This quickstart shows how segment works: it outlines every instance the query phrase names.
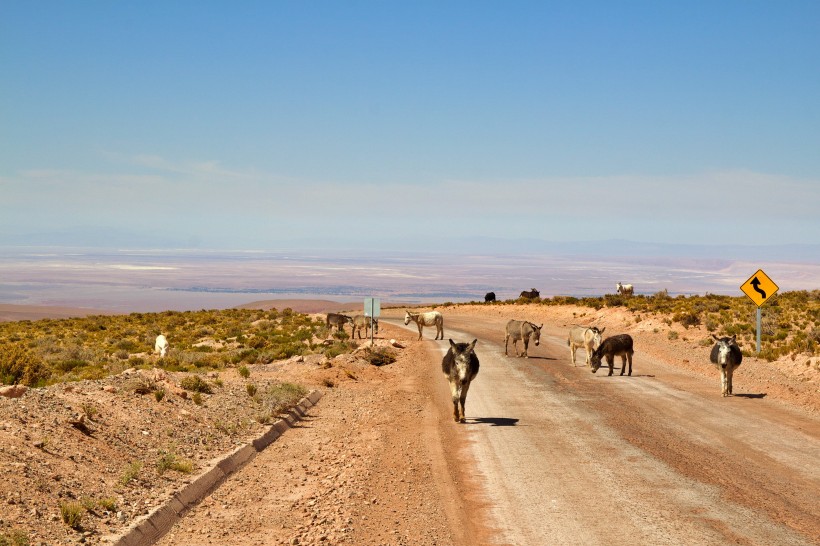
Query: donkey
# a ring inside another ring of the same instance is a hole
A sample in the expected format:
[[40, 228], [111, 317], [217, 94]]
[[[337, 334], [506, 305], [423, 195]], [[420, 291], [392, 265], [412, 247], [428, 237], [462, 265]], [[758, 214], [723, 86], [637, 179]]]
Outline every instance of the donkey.
[[493, 292], [489, 292], [485, 294], [484, 302], [491, 302], [496, 301], [496, 294]]
[[169, 348], [169, 344], [167, 339], [165, 335], [159, 334], [156, 338], [155, 342], [154, 353], [160, 355], [160, 358], [164, 358], [166, 355]]
[[534, 288], [533, 288], [529, 291], [522, 291], [520, 294], [519, 298], [528, 299], [533, 299], [541, 297], [539, 291]]
[[443, 328], [443, 317], [441, 313], [437, 311], [432, 311], [424, 313], [411, 313], [406, 310], [404, 325], [408, 325], [412, 319], [417, 324], [419, 333], [419, 340], [422, 339], [423, 326], [436, 326], [437, 333], [435, 339], [438, 340], [440, 335], [442, 340], [444, 339]]
[[711, 351], [710, 356], [710, 360], [719, 369], [721, 376], [722, 395], [725, 397], [732, 395], [732, 381], [733, 371], [741, 364], [742, 358], [742, 353], [736, 342], [736, 336], [719, 338], [713, 334], [712, 336], [716, 342]]
[[620, 295], [632, 296], [634, 293], [634, 288], [632, 284], [623, 284], [619, 282], [616, 285], [616, 293]]
[[[362, 328], [365, 332], [365, 337], [368, 337], [368, 330], [370, 329], [371, 321], [371, 317], [362, 315], [356, 315], [353, 317], [351, 338], [354, 338], [358, 329], [358, 338], [361, 339], [361, 334]], [[379, 329], [378, 326], [378, 320], [374, 318], [372, 319], [373, 329], [373, 333], [377, 334]]]
[[344, 331], [344, 325], [348, 323], [353, 324], [353, 318], [347, 315], [334, 313], [327, 313], [326, 324], [328, 331], [331, 331], [333, 326], [336, 326], [339, 331]]
[[[528, 358], [528, 346], [531, 339], [537, 347], [540, 343], [540, 338], [542, 325], [538, 326], [533, 323], [526, 321], [511, 320], [506, 324], [505, 333], [505, 355], [508, 355], [507, 349], [509, 339], [512, 339], [516, 356]], [[518, 354], [517, 343], [519, 340], [523, 340], [524, 349], [523, 354]]]
[[465, 404], [468, 390], [471, 382], [476, 376], [479, 370], [479, 360], [474, 351], [477, 339], [470, 343], [456, 343], [449, 338], [450, 347], [442, 361], [442, 371], [449, 382], [452, 396], [454, 422], [465, 423]]
[[586, 365], [589, 367], [592, 352], [600, 346], [602, 341], [602, 337], [605, 327], [600, 329], [596, 327], [573, 326], [569, 332], [567, 344], [570, 347], [573, 366], [576, 362], [576, 351], [578, 347], [584, 347], [586, 352]]
[[592, 354], [590, 361], [592, 373], [596, 373], [601, 365], [601, 361], [605, 356], [609, 369], [608, 377], [613, 375], [614, 356], [620, 356], [622, 360], [621, 374], [619, 375], [623, 376], [626, 369], [627, 359], [629, 364], [629, 370], [628, 375], [631, 376], [632, 371], [633, 339], [627, 334], [622, 334], [606, 338], [597, 349]]

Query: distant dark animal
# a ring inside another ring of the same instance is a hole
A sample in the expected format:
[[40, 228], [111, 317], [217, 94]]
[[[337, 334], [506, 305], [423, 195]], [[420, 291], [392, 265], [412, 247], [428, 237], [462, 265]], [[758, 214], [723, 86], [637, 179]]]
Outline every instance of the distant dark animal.
[[419, 340], [422, 339], [423, 326], [436, 326], [437, 333], [435, 339], [439, 339], [439, 334], [443, 341], [443, 317], [441, 313], [437, 311], [432, 311], [424, 313], [411, 313], [406, 310], [404, 325], [408, 325], [412, 319], [417, 324], [419, 332]]
[[620, 295], [625, 295], [632, 296], [634, 293], [634, 288], [632, 284], [628, 284], [624, 285], [622, 283], [618, 282], [616, 286], [616, 293]]
[[539, 298], [540, 294], [538, 290], [537, 290], [533, 288], [529, 291], [523, 291], [521, 292], [519, 297], [521, 298], [528, 299], [532, 299]]
[[[355, 315], [352, 322], [353, 326], [352, 325], [351, 339], [355, 336], [358, 330], [358, 339], [361, 339], [361, 332], [363, 329], [365, 333], [365, 337], [368, 337], [368, 330], [370, 329], [371, 321], [371, 317], [363, 315]], [[378, 320], [373, 317], [372, 325], [373, 323], [373, 333], [378, 334]]]
[[722, 394], [725, 397], [732, 395], [732, 381], [733, 371], [741, 364], [742, 358], [742, 353], [736, 342], [736, 336], [719, 338], [713, 334], [712, 336], [716, 342], [711, 351], [710, 356], [710, 360], [720, 370]]
[[606, 328], [599, 329], [596, 327], [573, 326], [568, 335], [567, 343], [570, 348], [572, 361], [575, 366], [576, 360], [576, 351], [578, 347], [584, 347], [586, 352], [586, 363], [589, 367], [592, 352], [599, 347], [602, 341], [602, 334]]
[[613, 375], [614, 356], [620, 356], [622, 359], [622, 366], [620, 376], [624, 375], [628, 359], [629, 369], [628, 375], [631, 376], [632, 370], [633, 340], [628, 334], [619, 334], [605, 339], [598, 348], [592, 354], [590, 361], [593, 374], [601, 367], [601, 361], [605, 356], [609, 369], [609, 376]]
[[344, 331], [344, 325], [347, 323], [353, 324], [353, 318], [349, 316], [343, 314], [333, 313], [328, 313], [326, 320], [326, 326], [330, 332], [334, 326], [340, 331]]
[[496, 296], [494, 292], [488, 292], [485, 296], [484, 300], [485, 302], [489, 302], [496, 301]]
[[468, 390], [471, 382], [476, 376], [479, 370], [479, 360], [474, 351], [477, 340], [470, 343], [456, 343], [450, 338], [450, 347], [442, 361], [442, 370], [450, 385], [453, 405], [453, 415], [456, 422], [465, 422], [465, 404]]
[[[505, 355], [508, 355], [508, 341], [512, 339], [516, 356], [528, 358], [528, 346], [531, 339], [537, 347], [540, 343], [540, 338], [542, 325], [538, 326], [533, 323], [526, 321], [511, 320], [506, 324], [505, 331]], [[517, 343], [519, 340], [523, 340], [524, 349], [523, 354], [518, 354]]]

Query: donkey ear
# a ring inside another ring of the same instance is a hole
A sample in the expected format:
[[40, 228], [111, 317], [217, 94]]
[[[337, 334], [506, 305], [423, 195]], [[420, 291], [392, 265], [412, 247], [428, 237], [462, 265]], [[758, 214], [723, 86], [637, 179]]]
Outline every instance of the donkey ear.
[[456, 344], [450, 337], [449, 342], [451, 346], [451, 347], [455, 349], [456, 345]]
[[738, 334], [734, 334], [731, 339], [732, 342], [735, 343], [736, 343], [736, 335]]
[[474, 348], [477, 342], [477, 339], [474, 339], [472, 343], [469, 345], [469, 349], [471, 352]]
[[711, 333], [711, 337], [716, 341], [719, 341], [719, 339], [716, 335], [712, 334]]
[[603, 333], [606, 328], [605, 326], [603, 329], [602, 327], [599, 331], [600, 334], [604, 334]]

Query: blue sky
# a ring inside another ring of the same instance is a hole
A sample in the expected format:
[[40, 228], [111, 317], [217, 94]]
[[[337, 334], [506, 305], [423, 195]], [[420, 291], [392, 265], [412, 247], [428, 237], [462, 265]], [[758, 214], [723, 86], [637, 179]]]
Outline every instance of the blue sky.
[[110, 234], [110, 244], [278, 249], [296, 245], [402, 246], [411, 240], [433, 249], [464, 236], [572, 241], [609, 239], [692, 244], [820, 243], [820, 3], [814, 1], [626, 2], [272, 2], [37, 2], [1, 0], [0, 19], [0, 242], [29, 241], [32, 233], [83, 246], [94, 233]]

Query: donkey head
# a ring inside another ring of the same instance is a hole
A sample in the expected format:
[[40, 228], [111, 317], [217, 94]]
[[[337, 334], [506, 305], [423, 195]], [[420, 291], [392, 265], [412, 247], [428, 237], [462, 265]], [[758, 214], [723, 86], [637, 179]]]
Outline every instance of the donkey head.
[[471, 358], [477, 339], [475, 339], [470, 343], [457, 343], [450, 339], [449, 340], [451, 349], [454, 359], [454, 369], [456, 370], [459, 377], [464, 378], [469, 377]]
[[730, 338], [726, 337], [719, 338], [713, 334], [711, 335], [716, 342], [717, 352], [717, 362], [721, 367], [725, 368], [730, 364], [734, 364], [734, 362], [730, 362], [730, 355], [732, 350], [732, 346], [737, 346], [736, 341], [736, 335], [734, 335]]
[[601, 365], [603, 353], [599, 347], [592, 352], [590, 359], [591, 370], [593, 374], [597, 372]]
[[535, 325], [534, 323], [530, 323], [532, 330], [531, 339], [537, 347], [540, 343], [541, 330], [543, 326], [543, 324], [539, 326]]
[[406, 325], [408, 325], [411, 320], [411, 316], [409, 312], [409, 311], [406, 310], [405, 318], [404, 323]]

